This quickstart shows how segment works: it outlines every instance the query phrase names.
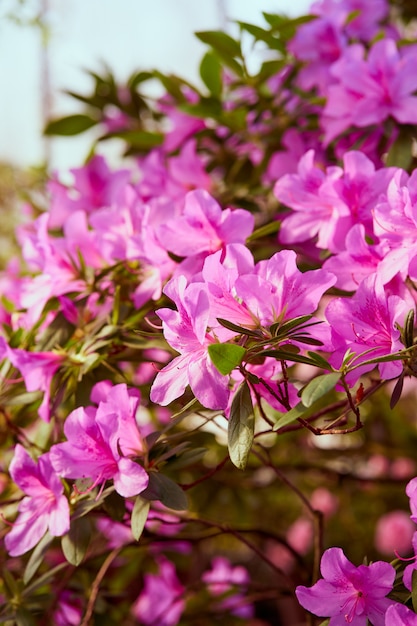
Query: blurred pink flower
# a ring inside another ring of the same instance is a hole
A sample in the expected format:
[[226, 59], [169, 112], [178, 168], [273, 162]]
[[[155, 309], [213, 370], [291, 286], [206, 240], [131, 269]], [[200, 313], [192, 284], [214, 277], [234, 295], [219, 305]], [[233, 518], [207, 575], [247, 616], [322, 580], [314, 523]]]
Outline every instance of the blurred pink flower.
[[381, 516], [377, 523], [374, 541], [376, 547], [380, 553], [392, 558], [396, 552], [400, 554], [406, 554], [410, 551], [411, 543], [415, 527], [409, 516], [405, 511], [395, 510]]

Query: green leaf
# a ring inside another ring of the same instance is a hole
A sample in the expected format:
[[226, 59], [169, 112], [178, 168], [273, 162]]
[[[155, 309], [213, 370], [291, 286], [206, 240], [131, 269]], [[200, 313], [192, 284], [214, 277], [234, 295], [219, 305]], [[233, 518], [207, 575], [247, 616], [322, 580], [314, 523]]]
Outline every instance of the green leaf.
[[161, 133], [155, 133], [144, 131], [125, 130], [107, 134], [100, 138], [101, 141], [114, 138], [118, 138], [123, 140], [139, 151], [146, 151], [163, 143], [164, 135]]
[[138, 541], [142, 534], [148, 515], [150, 507], [150, 502], [138, 495], [135, 501], [131, 516], [131, 527], [133, 536], [136, 541]]
[[298, 418], [303, 416], [307, 409], [300, 401], [296, 406], [286, 413], [282, 414], [279, 420], [274, 424], [273, 429], [275, 431], [297, 420]]
[[33, 582], [22, 591], [22, 597], [30, 597], [33, 593], [35, 591], [40, 588], [46, 584], [60, 571], [68, 566], [68, 563], [65, 561], [60, 563], [52, 569], [48, 569], [45, 573], [40, 576], [37, 576]]
[[19, 596], [19, 588], [17, 583], [12, 573], [5, 567], [2, 570], [2, 575], [3, 581], [7, 595], [11, 598]]
[[393, 390], [390, 400], [390, 408], [391, 410], [395, 407], [399, 400], [400, 400], [403, 389], [404, 379], [404, 373], [401, 373], [401, 374], [398, 379]]
[[412, 163], [413, 159], [413, 136], [409, 126], [402, 126], [398, 135], [398, 136], [390, 148], [387, 155], [386, 162], [386, 167], [399, 167], [405, 170], [408, 170]]
[[303, 405], [308, 408], [312, 406], [312, 404], [333, 389], [340, 379], [341, 374], [336, 372], [325, 374], [316, 377], [307, 384], [303, 389], [301, 393], [301, 400]]
[[141, 497], [150, 500], [158, 500], [167, 507], [176, 510], [185, 510], [188, 506], [188, 501], [185, 493], [179, 485], [165, 475], [154, 472], [149, 472], [149, 483], [147, 489], [140, 493]]
[[240, 386], [234, 397], [232, 402], [228, 426], [228, 446], [230, 458], [234, 465], [240, 469], [245, 469], [254, 438], [254, 411], [249, 386], [245, 380]]
[[26, 586], [29, 583], [41, 564], [47, 551], [53, 540], [53, 539], [48, 530], [46, 533], [37, 545], [31, 555], [25, 569], [23, 576], [23, 581]]
[[307, 353], [310, 358], [316, 363], [317, 367], [319, 367], [322, 369], [326, 369], [331, 370], [332, 368], [328, 361], [321, 355], [315, 352], [309, 351]]
[[274, 234], [279, 231], [281, 225], [280, 221], [276, 220], [257, 228], [248, 238], [246, 241], [251, 242], [259, 238], [267, 236]]
[[246, 352], [245, 348], [236, 344], [224, 343], [213, 343], [208, 346], [208, 352], [211, 360], [219, 372], [223, 375], [228, 375], [234, 369], [241, 364], [243, 357]]
[[212, 96], [219, 98], [222, 92], [222, 66], [217, 56], [209, 51], [203, 56], [200, 66], [200, 75], [202, 79]]
[[237, 325], [229, 321], [222, 318], [217, 318], [217, 321], [224, 327], [239, 334], [242, 334], [258, 338], [259, 340], [260, 336], [259, 332], [247, 329], [243, 327]]
[[62, 549], [65, 557], [70, 564], [77, 566], [81, 564], [87, 551], [91, 536], [91, 525], [89, 520], [81, 516], [79, 519], [71, 520], [71, 526], [69, 532], [63, 536], [61, 543]]
[[275, 358], [276, 360], [297, 363], [302, 363], [314, 366], [316, 366], [316, 364], [312, 359], [302, 355], [292, 352], [288, 350], [275, 350], [271, 349], [262, 351], [258, 356], [262, 356], [266, 357], [269, 356]]
[[32, 614], [29, 610], [21, 606], [17, 608], [15, 616], [15, 622], [16, 626], [36, 626], [36, 623]]
[[121, 496], [114, 490], [104, 501], [103, 506], [104, 509], [109, 515], [113, 520], [121, 522], [123, 520], [126, 510], [125, 499]]
[[56, 135], [63, 136], [71, 136], [83, 133], [98, 123], [97, 121], [91, 117], [84, 114], [76, 114], [49, 121], [43, 133], [48, 136]]
[[225, 33], [220, 31], [204, 31], [195, 33], [198, 38], [204, 43], [208, 44], [217, 54], [223, 62], [225, 64], [234, 71], [236, 75], [242, 77], [244, 73], [243, 69], [239, 62], [236, 61], [236, 57], [241, 58], [242, 56], [240, 43]]
[[194, 33], [202, 42], [207, 44], [213, 48], [213, 49], [222, 54], [233, 57], [241, 57], [241, 48], [239, 42], [237, 41], [227, 34], [221, 31], [202, 31]]
[[417, 614], [417, 571], [415, 568], [412, 572], [412, 588], [411, 595], [412, 601], [413, 609]]

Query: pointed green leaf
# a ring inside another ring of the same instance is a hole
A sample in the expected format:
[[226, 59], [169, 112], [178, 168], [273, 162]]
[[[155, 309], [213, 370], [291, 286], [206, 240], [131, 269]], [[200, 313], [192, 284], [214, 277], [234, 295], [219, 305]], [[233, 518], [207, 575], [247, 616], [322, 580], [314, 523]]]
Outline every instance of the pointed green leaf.
[[298, 418], [303, 416], [307, 409], [300, 401], [296, 406], [286, 413], [282, 414], [279, 420], [274, 424], [273, 429], [275, 431], [297, 420]]
[[322, 369], [328, 369], [328, 370], [332, 369], [331, 366], [327, 360], [321, 355], [315, 352], [309, 351], [307, 353], [310, 358], [316, 363], [317, 367], [319, 367]]
[[221, 96], [222, 90], [222, 66], [217, 56], [209, 51], [203, 56], [200, 66], [200, 75], [204, 83], [212, 95], [217, 98]]
[[194, 33], [202, 42], [207, 44], [217, 51], [229, 56], [236, 57], [241, 57], [241, 48], [239, 42], [235, 40], [227, 34], [221, 31], [202, 31]]
[[79, 519], [71, 520], [71, 526], [69, 532], [63, 536], [61, 543], [62, 549], [65, 557], [69, 563], [75, 566], [80, 565], [84, 558], [91, 538], [91, 525], [89, 520], [84, 517], [80, 517]]
[[228, 446], [230, 458], [234, 465], [240, 469], [245, 469], [254, 438], [254, 411], [250, 392], [248, 384], [244, 381], [239, 388], [234, 397], [232, 403], [228, 425]]
[[174, 510], [185, 510], [188, 506], [188, 501], [185, 493], [179, 485], [165, 475], [154, 472], [149, 472], [149, 483], [147, 488], [140, 494], [142, 498], [149, 500], [159, 500], [166, 506]]
[[217, 320], [222, 326], [239, 334], [243, 334], [254, 337], [259, 338], [260, 336], [259, 332], [252, 330], [247, 329], [222, 318], [217, 318]]
[[301, 393], [301, 400], [303, 405], [308, 408], [315, 402], [331, 390], [333, 389], [340, 379], [341, 374], [334, 371], [333, 373], [325, 374], [318, 376], [309, 382], [303, 389]]
[[138, 541], [143, 531], [148, 515], [150, 507], [150, 501], [145, 499], [138, 495], [135, 502], [132, 512], [131, 517], [131, 527], [133, 536], [136, 541]]
[[97, 124], [97, 121], [89, 116], [82, 114], [76, 114], [50, 121], [44, 130], [44, 134], [50, 136], [48, 135], [71, 136], [80, 134]]
[[37, 545], [32, 553], [28, 562], [25, 569], [23, 576], [23, 581], [26, 586], [34, 575], [38, 569], [41, 564], [48, 549], [53, 540], [53, 539], [48, 530], [47, 532], [40, 541]]
[[213, 343], [208, 346], [208, 352], [211, 360], [219, 372], [224, 375], [228, 375], [234, 369], [241, 364], [244, 355], [247, 350], [243, 347], [235, 344], [225, 343]]

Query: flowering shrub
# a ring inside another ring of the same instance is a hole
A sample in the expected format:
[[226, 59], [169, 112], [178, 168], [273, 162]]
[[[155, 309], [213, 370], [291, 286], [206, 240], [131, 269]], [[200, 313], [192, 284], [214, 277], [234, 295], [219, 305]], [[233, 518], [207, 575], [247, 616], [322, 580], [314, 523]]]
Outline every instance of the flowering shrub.
[[[209, 47], [200, 64], [202, 88], [160, 71], [140, 71], [119, 86], [112, 75], [92, 75], [96, 85], [91, 95], [71, 94], [86, 106], [83, 112], [50, 122], [45, 133], [69, 135], [97, 127], [96, 149], [85, 165], [71, 170], [70, 180], [52, 172], [45, 195], [46, 210], [28, 206], [16, 234], [21, 253], [1, 275], [0, 388], [0, 482], [2, 578], [0, 620], [4, 624], [161, 625], [249, 624], [410, 625], [417, 623], [416, 587], [417, 513], [415, 382], [417, 371], [415, 331], [416, 277], [416, 188], [414, 137], [417, 121], [417, 48], [407, 6], [401, 10], [385, 0], [320, 0], [300, 19], [265, 13], [265, 27], [239, 23], [240, 38], [213, 31], [196, 34]], [[113, 171], [97, 147], [113, 138], [124, 140], [126, 165]], [[251, 73], [242, 48], [249, 37], [262, 51], [264, 61]], [[155, 101], [145, 89], [150, 81], [159, 81], [166, 91]]]

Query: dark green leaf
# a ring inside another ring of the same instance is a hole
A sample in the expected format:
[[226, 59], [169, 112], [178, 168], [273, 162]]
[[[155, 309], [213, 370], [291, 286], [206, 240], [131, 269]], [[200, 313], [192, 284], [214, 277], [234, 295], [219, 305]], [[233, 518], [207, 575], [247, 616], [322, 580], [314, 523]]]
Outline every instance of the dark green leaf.
[[296, 363], [302, 363], [310, 365], [316, 366], [316, 364], [312, 359], [302, 355], [288, 351], [280, 350], [274, 350], [265, 350], [261, 353], [263, 357], [269, 356], [274, 358], [280, 361], [288, 361]]
[[217, 318], [217, 321], [224, 327], [239, 334], [243, 334], [254, 337], [259, 338], [260, 336], [258, 332], [256, 331], [250, 330], [243, 327], [237, 325], [229, 321], [222, 318]]
[[275, 220], [258, 228], [248, 237], [247, 242], [251, 242], [259, 238], [267, 236], [274, 234], [279, 231], [281, 224], [278, 220]]
[[412, 572], [412, 590], [411, 595], [412, 601], [413, 609], [417, 614], [417, 571], [415, 568]]
[[200, 75], [204, 83], [212, 95], [217, 98], [221, 97], [222, 89], [222, 66], [217, 56], [209, 51], [203, 56], [200, 66]]
[[103, 507], [112, 519], [119, 522], [123, 520], [126, 510], [125, 499], [121, 496], [115, 491], [114, 491], [104, 500]]
[[84, 114], [75, 114], [50, 121], [44, 130], [44, 134], [49, 136], [53, 135], [66, 136], [71, 136], [83, 133], [98, 123], [96, 120]]
[[129, 77], [128, 82], [128, 86], [130, 89], [134, 89], [140, 84], [153, 78], [153, 74], [150, 72], [145, 71], [142, 71], [135, 73]]
[[19, 589], [16, 581], [12, 573], [5, 567], [3, 567], [2, 572], [2, 576], [5, 588], [7, 595], [11, 598], [19, 595]]
[[166, 506], [174, 510], [184, 510], [188, 508], [188, 503], [186, 495], [182, 488], [172, 480], [166, 476], [162, 474], [154, 472], [149, 472], [149, 483], [147, 489], [140, 494], [142, 498], [149, 500], [159, 500]]
[[63, 536], [61, 543], [62, 549], [65, 557], [70, 564], [77, 566], [81, 564], [87, 551], [91, 536], [91, 525], [89, 520], [81, 516], [79, 519], [71, 519], [71, 526], [69, 532]]
[[207, 451], [207, 448], [198, 447], [186, 451], [178, 457], [173, 460], [169, 460], [169, 469], [171, 470], [175, 469], [176, 470], [185, 467], [187, 467], [201, 460], [204, 456]]
[[37, 626], [33, 616], [29, 610], [21, 606], [17, 608], [15, 616], [15, 622], [16, 626]]
[[303, 389], [301, 393], [301, 400], [304, 406], [308, 408], [312, 406], [312, 404], [333, 389], [340, 379], [341, 374], [336, 372], [320, 375], [309, 382]]
[[393, 390], [390, 400], [390, 408], [393, 409], [396, 405], [400, 399], [402, 393], [404, 381], [404, 373], [402, 373], [398, 379]]
[[399, 167], [405, 170], [409, 169], [412, 163], [413, 157], [413, 136], [410, 131], [410, 127], [402, 127], [396, 139], [389, 149], [386, 161], [386, 167]]
[[411, 348], [414, 344], [414, 330], [415, 312], [412, 308], [408, 313], [406, 317], [404, 328], [404, 344], [406, 348]]
[[228, 446], [230, 458], [234, 465], [240, 469], [245, 469], [254, 438], [254, 411], [250, 392], [248, 384], [244, 381], [240, 386], [233, 399], [231, 407], [228, 425]]
[[307, 353], [310, 358], [316, 363], [317, 367], [319, 367], [322, 369], [326, 369], [331, 370], [332, 368], [328, 361], [321, 355], [315, 352], [309, 351]]
[[242, 67], [235, 57], [241, 58], [241, 48], [239, 43], [231, 37], [225, 33], [220, 31], [205, 31], [195, 33], [200, 40], [212, 47], [212, 48], [226, 65], [238, 76], [243, 76], [244, 72]]
[[240, 365], [247, 350], [243, 347], [235, 344], [225, 343], [213, 343], [208, 346], [208, 351], [211, 361], [222, 375], [229, 375], [233, 369]]
[[217, 51], [225, 55], [233, 57], [241, 57], [241, 48], [239, 42], [237, 41], [227, 34], [221, 31], [202, 31], [194, 33], [202, 42], [207, 44]]
[[135, 502], [132, 512], [131, 519], [131, 526], [133, 537], [137, 542], [142, 534], [148, 516], [150, 505], [149, 500], [146, 500], [139, 495], [138, 495]]

